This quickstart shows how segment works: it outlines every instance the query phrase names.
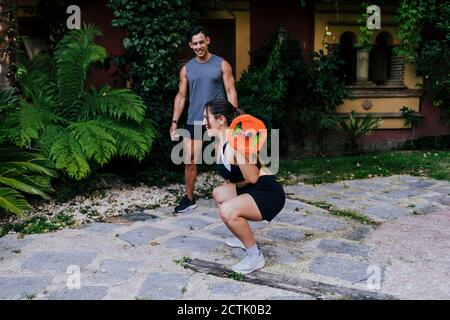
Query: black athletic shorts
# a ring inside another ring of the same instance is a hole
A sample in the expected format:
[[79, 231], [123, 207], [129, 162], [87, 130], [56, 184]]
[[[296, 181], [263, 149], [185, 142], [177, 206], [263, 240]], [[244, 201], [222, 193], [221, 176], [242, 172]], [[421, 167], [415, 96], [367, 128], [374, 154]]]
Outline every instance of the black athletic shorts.
[[236, 187], [237, 196], [245, 193], [249, 194], [255, 201], [261, 213], [263, 220], [271, 221], [284, 207], [286, 198], [285, 193], [280, 183], [276, 181], [275, 177], [272, 175], [263, 175], [258, 178], [258, 181], [254, 184], [248, 184], [241, 188]]
[[[186, 129], [189, 131], [191, 140], [204, 140], [203, 138], [206, 131], [206, 127], [203, 125], [186, 124]], [[198, 136], [194, 136], [194, 132], [195, 128], [197, 132], [198, 130], [197, 134], [201, 134], [200, 133], [202, 134]]]

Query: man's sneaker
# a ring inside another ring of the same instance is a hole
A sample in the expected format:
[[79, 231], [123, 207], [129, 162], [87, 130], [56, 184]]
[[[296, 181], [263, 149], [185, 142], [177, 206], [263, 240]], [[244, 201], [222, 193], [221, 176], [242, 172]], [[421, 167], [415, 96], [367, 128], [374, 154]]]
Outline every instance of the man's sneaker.
[[176, 213], [180, 213], [185, 212], [189, 210], [194, 209], [197, 207], [195, 200], [191, 200], [186, 196], [185, 196], [177, 207], [174, 209]]
[[240, 262], [232, 266], [231, 269], [235, 272], [243, 274], [247, 274], [264, 267], [265, 263], [265, 259], [262, 253], [260, 251], [259, 255], [251, 255], [247, 254]]
[[236, 237], [227, 237], [225, 241], [226, 244], [231, 247], [235, 248], [239, 248], [246, 249], [245, 245]]

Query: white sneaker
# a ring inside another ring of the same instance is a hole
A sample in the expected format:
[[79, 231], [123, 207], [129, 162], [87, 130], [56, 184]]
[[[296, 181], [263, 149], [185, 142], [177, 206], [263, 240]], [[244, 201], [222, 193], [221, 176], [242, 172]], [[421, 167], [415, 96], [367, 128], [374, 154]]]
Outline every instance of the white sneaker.
[[231, 247], [235, 248], [239, 248], [246, 249], [245, 245], [237, 238], [235, 237], [227, 237], [225, 241], [226, 244]]
[[232, 266], [231, 269], [235, 272], [243, 274], [248, 274], [256, 270], [264, 267], [265, 263], [265, 259], [262, 253], [260, 251], [259, 255], [248, 255], [248, 254], [238, 263]]

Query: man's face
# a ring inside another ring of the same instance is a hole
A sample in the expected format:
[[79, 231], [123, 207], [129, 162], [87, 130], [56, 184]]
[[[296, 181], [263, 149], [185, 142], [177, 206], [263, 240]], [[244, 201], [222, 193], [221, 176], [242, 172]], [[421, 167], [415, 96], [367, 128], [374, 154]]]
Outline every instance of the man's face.
[[210, 43], [210, 38], [205, 36], [203, 32], [202, 32], [192, 36], [190, 43], [189, 41], [189, 45], [196, 55], [197, 57], [201, 58], [205, 56], [207, 54], [208, 50], [208, 46]]

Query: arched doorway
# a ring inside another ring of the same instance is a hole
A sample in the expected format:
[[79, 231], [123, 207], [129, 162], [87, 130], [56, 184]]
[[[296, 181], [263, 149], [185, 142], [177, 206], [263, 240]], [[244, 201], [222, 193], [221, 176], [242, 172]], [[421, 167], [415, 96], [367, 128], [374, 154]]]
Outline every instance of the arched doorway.
[[340, 41], [340, 56], [344, 62], [343, 69], [343, 77], [345, 84], [350, 85], [356, 81], [356, 51], [355, 47], [356, 39], [356, 35], [353, 33], [348, 31], [343, 33], [340, 38], [339, 43]]
[[372, 49], [370, 55], [369, 76], [369, 80], [370, 80], [378, 84], [384, 84], [387, 80], [391, 78], [391, 70], [392, 48], [393, 41], [392, 36], [390, 33], [383, 31], [376, 36], [375, 45]]

